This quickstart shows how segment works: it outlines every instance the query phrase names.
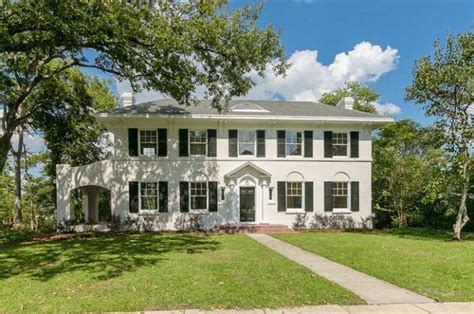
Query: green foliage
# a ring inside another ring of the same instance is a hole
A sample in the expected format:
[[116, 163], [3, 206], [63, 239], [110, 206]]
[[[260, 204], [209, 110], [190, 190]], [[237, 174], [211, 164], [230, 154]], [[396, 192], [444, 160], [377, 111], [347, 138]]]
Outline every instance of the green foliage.
[[463, 34], [459, 34], [455, 37], [449, 34], [444, 48], [438, 39], [435, 44], [433, 57], [426, 56], [416, 61], [413, 73], [413, 82], [406, 90], [406, 99], [422, 105], [425, 110], [426, 115], [436, 119], [435, 126], [445, 134], [445, 148], [452, 158], [448, 166], [452, 168], [454, 174], [452, 184], [456, 189], [455, 193], [459, 195], [458, 200], [459, 206], [458, 213], [454, 227], [454, 238], [460, 239], [461, 228], [469, 221], [467, 202], [469, 194], [473, 163], [471, 154], [474, 135], [474, 125], [469, 110], [473, 107], [474, 99], [474, 34], [470, 32]]
[[319, 102], [329, 105], [335, 105], [345, 97], [351, 97], [355, 99], [354, 109], [360, 111], [371, 113], [376, 113], [376, 110], [372, 102], [376, 102], [380, 97], [380, 95], [368, 87], [361, 83], [357, 82], [346, 82], [344, 87], [335, 90], [331, 92], [324, 93], [319, 100]]
[[[263, 75], [268, 63], [273, 63], [275, 74], [283, 74], [287, 67], [278, 32], [270, 25], [263, 30], [256, 25], [262, 5], [245, 5], [238, 9], [232, 9], [227, 1], [182, 1], [160, 0], [156, 6], [154, 2], [130, 1], [101, 1], [7, 0], [2, 2], [0, 15], [0, 103], [6, 106], [8, 112], [4, 120], [4, 132], [0, 139], [0, 171], [5, 165], [12, 134], [19, 125], [26, 123], [37, 110], [48, 107], [48, 103], [31, 100], [39, 89], [52, 90], [44, 87], [67, 69], [75, 67], [93, 68], [110, 73], [121, 80], [129, 80], [136, 91], [142, 88], [157, 90], [169, 95], [182, 104], [192, 104], [197, 86], [205, 87], [213, 105], [220, 110], [226, 109], [228, 100], [233, 96], [242, 96], [253, 86], [252, 73]], [[93, 52], [93, 57], [84, 55], [86, 51]]]
[[447, 169], [449, 156], [443, 151], [444, 135], [437, 130], [429, 127], [424, 128], [412, 120], [402, 120], [387, 126], [379, 131], [373, 143], [373, 194], [374, 210], [377, 216], [376, 227], [382, 227], [393, 224], [403, 227], [410, 225], [415, 225], [441, 227], [447, 227], [446, 222], [453, 216], [454, 206], [450, 195], [452, 175]]
[[13, 223], [13, 217], [14, 195], [14, 183], [13, 178], [8, 168], [0, 175], [0, 227], [5, 224], [9, 225]]

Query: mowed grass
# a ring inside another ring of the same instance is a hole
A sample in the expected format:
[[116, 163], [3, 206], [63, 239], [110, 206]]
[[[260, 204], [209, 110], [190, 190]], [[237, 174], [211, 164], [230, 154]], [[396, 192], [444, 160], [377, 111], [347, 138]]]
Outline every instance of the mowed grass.
[[364, 302], [350, 292], [315, 275], [310, 271], [269, 250], [244, 235], [156, 234], [108, 236], [37, 243], [0, 244], [0, 312], [15, 312], [21, 310], [39, 312], [90, 311], [136, 311], [140, 310], [198, 308], [202, 309], [223, 308], [254, 308], [309, 305], [333, 303], [342, 304], [356, 304]]
[[474, 301], [474, 233], [463, 233], [465, 240], [461, 242], [448, 241], [451, 235], [445, 232], [428, 231], [421, 229], [409, 229], [404, 231], [395, 231], [376, 233], [362, 233], [340, 232], [336, 233], [322, 232], [294, 234], [275, 234], [274, 237], [283, 240], [307, 250], [399, 286], [443, 302], [454, 301]]

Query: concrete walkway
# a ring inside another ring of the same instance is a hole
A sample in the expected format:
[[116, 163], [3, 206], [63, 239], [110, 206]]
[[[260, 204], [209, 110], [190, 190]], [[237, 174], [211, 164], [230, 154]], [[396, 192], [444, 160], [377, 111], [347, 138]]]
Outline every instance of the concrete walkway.
[[[265, 234], [247, 234], [253, 239], [293, 261], [304, 266], [319, 275], [355, 293], [369, 304], [410, 304], [433, 303], [436, 301], [428, 298], [373, 277], [350, 268], [299, 248], [295, 246], [274, 238]], [[408, 311], [399, 311], [403, 313]]]
[[374, 314], [425, 314], [429, 313], [438, 314], [444, 313], [455, 314], [470, 314], [474, 313], [474, 302], [468, 303], [432, 303], [410, 304], [393, 304], [371, 305], [355, 305], [351, 306], [337, 305], [330, 305], [310, 306], [294, 308], [266, 309], [242, 310], [217, 310], [207, 311], [194, 309], [184, 310], [162, 311], [153, 311], [137, 312], [135, 313], [160, 314], [357, 314], [361, 313]]

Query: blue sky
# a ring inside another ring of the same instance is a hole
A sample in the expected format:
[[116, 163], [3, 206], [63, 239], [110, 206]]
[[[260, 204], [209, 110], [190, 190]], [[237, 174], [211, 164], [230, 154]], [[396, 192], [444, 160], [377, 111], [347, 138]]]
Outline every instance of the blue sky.
[[[285, 80], [270, 77], [263, 80], [257, 79], [259, 84], [246, 98], [251, 99], [274, 98], [284, 98], [290, 100], [316, 100], [323, 92], [342, 86], [344, 81], [355, 80], [367, 84], [381, 95], [379, 103], [381, 110], [397, 118], [412, 118], [424, 124], [430, 123], [424, 116], [421, 107], [404, 101], [404, 89], [411, 81], [413, 64], [416, 59], [433, 52], [433, 41], [437, 38], [445, 39], [448, 32], [455, 34], [468, 31], [470, 25], [474, 20], [474, 0], [393, 0], [389, 1], [349, 0], [267, 0], [263, 8], [259, 25], [264, 26], [270, 23], [282, 31], [282, 42], [290, 59], [295, 65]], [[165, 96], [152, 92], [146, 92], [137, 96], [137, 102], [161, 98]], [[129, 90], [125, 84], [119, 84], [115, 87], [118, 93]], [[231, 0], [232, 6], [237, 7], [250, 1], [238, 0]]]
[[282, 41], [289, 56], [296, 50], [318, 50], [318, 60], [324, 64], [330, 64], [338, 53], [350, 51], [358, 42], [367, 41], [374, 45], [379, 45], [384, 49], [388, 46], [398, 50], [398, 61], [395, 69], [382, 75], [377, 81], [367, 84], [381, 94], [381, 103], [389, 102], [401, 106], [401, 112], [396, 118], [412, 118], [425, 124], [427, 122], [419, 106], [404, 101], [404, 89], [411, 81], [414, 61], [424, 55], [431, 54], [433, 50], [433, 41], [437, 38], [444, 39], [448, 31], [454, 34], [466, 32], [474, 21], [474, 0], [393, 0], [389, 1], [349, 0], [305, 0], [297, 1], [267, 0], [261, 16], [262, 25], [272, 23], [282, 30]]

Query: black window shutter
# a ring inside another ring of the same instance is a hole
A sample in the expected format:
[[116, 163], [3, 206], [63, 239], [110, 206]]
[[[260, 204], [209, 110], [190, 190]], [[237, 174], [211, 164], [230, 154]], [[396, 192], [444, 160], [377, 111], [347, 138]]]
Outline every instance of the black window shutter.
[[135, 181], [130, 181], [129, 184], [129, 212], [132, 213], [138, 213], [139, 209], [139, 182]]
[[351, 182], [351, 211], [359, 211], [359, 182]]
[[277, 130], [277, 157], [286, 157], [285, 141], [286, 133], [284, 130]]
[[179, 188], [180, 190], [180, 212], [189, 212], [189, 182], [180, 182]]
[[329, 212], [333, 210], [333, 182], [324, 182], [324, 211]]
[[128, 140], [129, 156], [138, 156], [138, 129], [134, 128], [130, 128], [132, 129], [128, 129]]
[[165, 128], [159, 128], [158, 131], [158, 156], [167, 156], [167, 129]]
[[265, 157], [266, 151], [266, 141], [265, 130], [257, 130], [257, 157]]
[[309, 181], [310, 182], [305, 182], [305, 195], [304, 193], [305, 199], [305, 211], [308, 212], [312, 212], [313, 210], [313, 182]]
[[277, 183], [278, 211], [286, 211], [286, 182], [282, 181], [278, 181]]
[[238, 150], [237, 152], [238, 146], [237, 140], [238, 134], [238, 130], [236, 130], [232, 129], [228, 131], [228, 139], [229, 157], [237, 157], [238, 155]]
[[168, 182], [164, 181], [160, 181], [159, 184], [159, 212], [168, 212]]
[[209, 181], [208, 184], [208, 190], [209, 204], [208, 206], [209, 212], [217, 212], [218, 210], [218, 183], [215, 181]]
[[350, 156], [353, 158], [358, 158], [359, 156], [359, 132], [350, 132], [350, 139], [351, 137], [350, 144]]
[[217, 155], [217, 130], [215, 129], [209, 129], [207, 130], [208, 142], [208, 157], [216, 157]]
[[333, 157], [332, 144], [332, 132], [330, 131], [325, 131], [324, 134], [324, 157], [327, 158], [331, 158]]
[[189, 156], [188, 141], [188, 129], [179, 129], [179, 155], [180, 157], [184, 157]]
[[304, 131], [304, 157], [313, 157], [313, 131]]

